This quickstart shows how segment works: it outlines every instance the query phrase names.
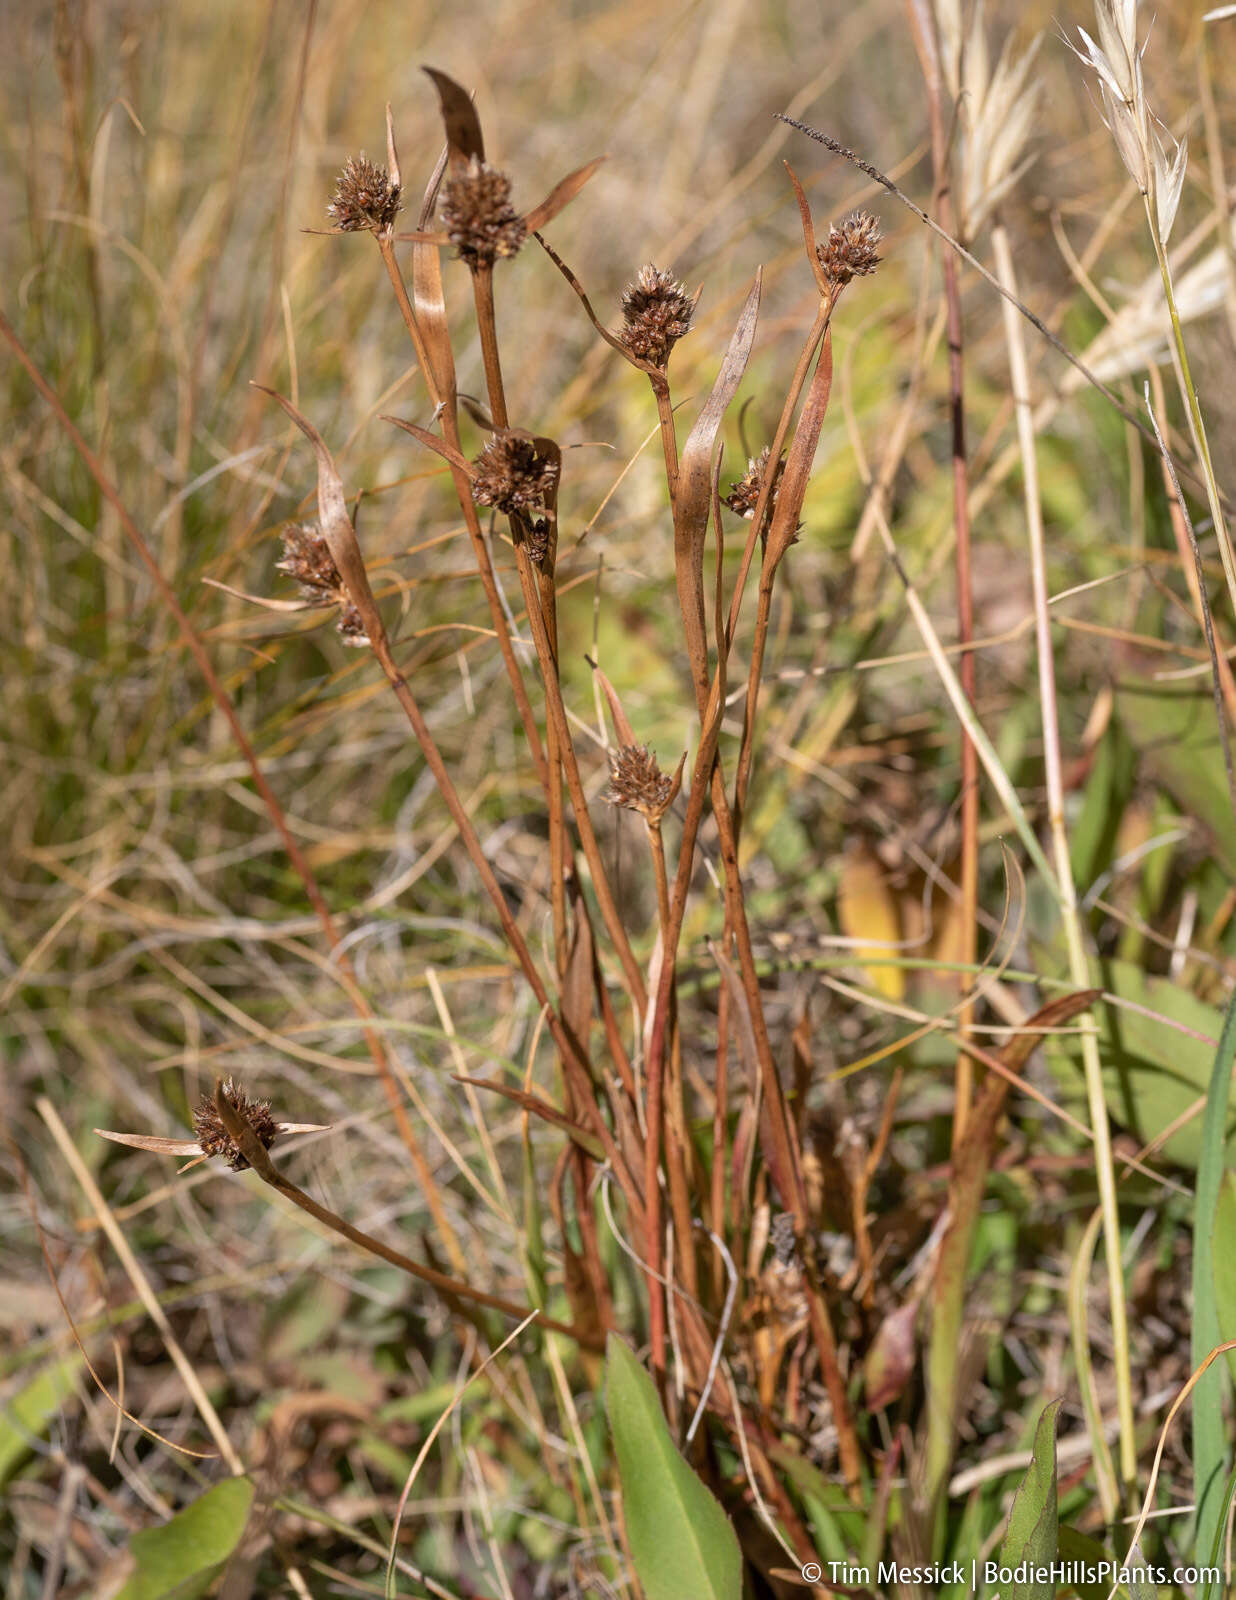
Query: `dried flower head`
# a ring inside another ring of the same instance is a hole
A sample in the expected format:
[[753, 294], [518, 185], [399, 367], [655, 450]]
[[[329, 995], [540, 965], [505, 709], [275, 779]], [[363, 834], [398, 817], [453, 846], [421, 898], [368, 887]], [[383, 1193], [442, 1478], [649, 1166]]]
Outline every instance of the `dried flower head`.
[[881, 238], [879, 221], [869, 213], [860, 211], [850, 215], [837, 227], [831, 228], [826, 243], [817, 246], [817, 256], [827, 278], [836, 292], [855, 277], [874, 273], [882, 259], [876, 251]]
[[348, 160], [337, 181], [335, 195], [326, 212], [338, 231], [384, 230], [390, 227], [401, 207], [399, 184], [393, 182], [387, 169], [373, 164], [362, 155]]
[[[742, 517], [750, 519], [754, 512], [767, 475], [771, 447], [766, 447], [757, 458], [749, 458], [747, 471], [741, 479], [731, 483], [731, 493], [723, 497], [723, 503]], [[777, 465], [770, 497], [770, 508], [775, 506], [784, 465], [784, 454]]]
[[494, 507], [506, 514], [545, 504], [551, 496], [558, 473], [558, 463], [540, 454], [533, 440], [513, 432], [498, 432], [473, 463], [477, 473], [473, 486], [473, 497], [478, 504]]
[[284, 551], [283, 559], [275, 564], [277, 569], [298, 581], [304, 598], [324, 603], [336, 603], [343, 591], [343, 584], [325, 537], [313, 527], [302, 524], [291, 524], [280, 533]]
[[548, 551], [549, 545], [550, 527], [548, 519], [542, 517], [535, 520], [528, 531], [525, 546], [530, 561], [536, 566], [541, 566]]
[[[215, 1155], [222, 1155], [236, 1171], [249, 1165], [222, 1126], [212, 1097], [203, 1097], [194, 1114], [194, 1128], [197, 1136], [192, 1140], [174, 1139], [161, 1136], [94, 1129], [96, 1134], [122, 1146], [166, 1154], [192, 1157], [180, 1171], [187, 1171]], [[269, 1148], [276, 1138], [291, 1134], [328, 1131], [326, 1125], [274, 1122], [268, 1103], [252, 1101], [229, 1078], [222, 1088], [229, 1103], [246, 1117], [264, 1147]]]
[[473, 155], [467, 168], [448, 178], [443, 185], [441, 215], [448, 237], [471, 268], [492, 264], [494, 259], [514, 256], [524, 243], [527, 233], [526, 221], [510, 204], [511, 181], [505, 174]]
[[[206, 1156], [222, 1156], [231, 1168], [238, 1171], [247, 1168], [249, 1164], [224, 1127], [212, 1097], [203, 1095], [193, 1113], [193, 1127], [202, 1153]], [[223, 1086], [224, 1098], [250, 1125], [263, 1147], [269, 1149], [280, 1130], [273, 1116], [268, 1102], [251, 1100], [232, 1079], [228, 1077]]]
[[[768, 473], [771, 449], [767, 446], [757, 458], [749, 459], [747, 471], [742, 478], [731, 483], [731, 493], [723, 498], [722, 503], [749, 521], [753, 516]], [[761, 540], [766, 542], [768, 530], [778, 499], [785, 460], [784, 454], [779, 460], [773, 478], [766, 516], [760, 530]], [[804, 523], [799, 519], [789, 543], [795, 543]]]
[[345, 645], [358, 648], [367, 646], [371, 643], [360, 612], [354, 604], [347, 602], [341, 606], [340, 612], [336, 625], [336, 630]]
[[635, 282], [628, 286], [622, 297], [624, 324], [621, 341], [632, 354], [661, 368], [665, 367], [674, 344], [689, 331], [695, 305], [682, 284], [676, 280], [671, 272], [659, 270], [649, 263], [641, 268]]
[[353, 646], [366, 646], [370, 643], [360, 612], [350, 599], [325, 537], [314, 527], [302, 524], [290, 524], [281, 534], [284, 550], [283, 559], [276, 563], [276, 569], [292, 577], [300, 584], [303, 597], [314, 604], [338, 607], [340, 612], [336, 627], [344, 643]]
[[662, 772], [653, 753], [645, 746], [625, 745], [609, 755], [611, 784], [604, 797], [609, 803], [639, 812], [652, 822], [659, 822], [672, 801], [676, 785], [674, 778]]

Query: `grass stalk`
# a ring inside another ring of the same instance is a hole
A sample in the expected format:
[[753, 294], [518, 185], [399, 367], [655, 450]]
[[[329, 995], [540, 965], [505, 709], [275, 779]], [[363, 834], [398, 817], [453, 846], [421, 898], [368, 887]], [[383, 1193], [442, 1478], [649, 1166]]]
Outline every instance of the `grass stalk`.
[[[1056, 883], [1070, 979], [1078, 989], [1089, 987], [1090, 977], [1081, 917], [1077, 903], [1064, 810], [1064, 790], [1044, 537], [1038, 480], [1037, 455], [1023, 328], [1009, 298], [1001, 303], [1023, 470], [1024, 494], [1032, 572], [1049, 825], [1056, 870]], [[1120, 1437], [1120, 1474], [1126, 1487], [1134, 1482], [1137, 1455], [1121, 1233], [1115, 1176], [1096, 1025], [1088, 1015], [1080, 1020], [1080, 1036], [1096, 1176], [1102, 1212]], [[996, 273], [1012, 298], [1018, 293], [1012, 251], [1006, 229], [998, 223], [992, 232]]]

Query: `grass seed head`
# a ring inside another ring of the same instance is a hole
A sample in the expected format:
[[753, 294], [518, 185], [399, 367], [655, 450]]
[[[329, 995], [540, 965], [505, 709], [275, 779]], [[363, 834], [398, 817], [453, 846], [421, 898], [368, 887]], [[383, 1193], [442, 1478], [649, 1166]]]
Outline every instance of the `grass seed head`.
[[471, 268], [491, 265], [496, 259], [514, 256], [523, 245], [527, 234], [526, 220], [510, 205], [511, 181], [506, 174], [473, 155], [466, 168], [447, 179], [443, 186], [441, 216], [448, 237]]
[[665, 367], [674, 344], [689, 331], [694, 310], [694, 302], [670, 271], [662, 271], [649, 263], [641, 268], [635, 282], [628, 286], [622, 297], [623, 324], [622, 341], [632, 354], [661, 368]]
[[[224, 1127], [211, 1097], [202, 1096], [193, 1114], [194, 1131], [203, 1154], [207, 1156], [221, 1156], [233, 1170], [239, 1171], [247, 1168], [249, 1163]], [[231, 1077], [223, 1085], [224, 1096], [229, 1104], [246, 1119], [264, 1147], [269, 1149], [277, 1136], [278, 1128], [268, 1102], [250, 1099]]]
[[552, 493], [558, 470], [557, 463], [539, 454], [532, 440], [514, 433], [496, 433], [473, 464], [477, 472], [473, 485], [473, 496], [478, 504], [492, 506], [507, 515], [545, 504]]
[[874, 216], [864, 211], [858, 211], [845, 218], [839, 226], [831, 228], [826, 242], [817, 246], [817, 257], [835, 292], [856, 277], [874, 273], [882, 260], [876, 249], [881, 240], [880, 224]]
[[386, 168], [373, 164], [362, 155], [348, 160], [337, 181], [335, 195], [326, 212], [338, 231], [384, 231], [390, 227], [401, 207], [399, 185], [392, 180]]

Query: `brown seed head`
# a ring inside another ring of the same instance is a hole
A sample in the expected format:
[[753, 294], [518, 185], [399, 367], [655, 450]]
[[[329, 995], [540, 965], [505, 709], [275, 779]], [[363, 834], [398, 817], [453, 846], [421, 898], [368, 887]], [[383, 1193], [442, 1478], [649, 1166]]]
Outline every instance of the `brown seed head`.
[[283, 559], [276, 563], [276, 569], [294, 578], [301, 586], [303, 597], [322, 603], [330, 603], [337, 600], [343, 589], [342, 581], [324, 536], [311, 526], [291, 523], [281, 534], [284, 550]]
[[526, 541], [527, 554], [531, 562], [538, 567], [543, 563], [549, 547], [550, 526], [547, 518], [537, 518], [529, 529]]
[[473, 497], [478, 504], [492, 506], [506, 514], [544, 504], [552, 493], [558, 470], [557, 463], [540, 455], [532, 440], [513, 433], [498, 432], [473, 463], [478, 472], [473, 484]]
[[[234, 1142], [222, 1123], [212, 1097], [202, 1096], [193, 1114], [194, 1131], [203, 1154], [210, 1156], [222, 1156], [229, 1167], [237, 1171], [247, 1168], [249, 1163]], [[269, 1149], [277, 1136], [278, 1128], [268, 1102], [251, 1100], [230, 1077], [223, 1085], [224, 1099], [247, 1120], [264, 1148]]]
[[882, 259], [876, 251], [881, 239], [880, 226], [877, 219], [869, 213], [861, 211], [848, 216], [838, 227], [831, 228], [826, 243], [817, 246], [817, 256], [835, 292], [846, 284], [854, 277], [873, 273]]
[[360, 611], [355, 605], [348, 601], [341, 606], [336, 628], [344, 644], [354, 647], [367, 647], [370, 643]]
[[[757, 458], [749, 459], [747, 471], [741, 479], [731, 483], [731, 493], [723, 498], [723, 503], [748, 520], [753, 514], [767, 475], [771, 447], [766, 447]], [[784, 454], [777, 466], [770, 498], [770, 507], [775, 506], [781, 477], [784, 467]]]
[[363, 156], [348, 159], [337, 181], [335, 195], [326, 212], [338, 231], [383, 230], [390, 227], [401, 207], [399, 186], [392, 182], [387, 168], [374, 165]]
[[652, 822], [659, 822], [670, 804], [675, 780], [661, 771], [654, 755], [646, 746], [626, 745], [609, 754], [611, 785], [604, 797], [609, 803], [639, 812]]
[[674, 344], [690, 330], [694, 306], [682, 283], [675, 280], [671, 272], [659, 270], [649, 263], [641, 268], [635, 282], [628, 286], [622, 297], [623, 324], [622, 341], [632, 354], [661, 368], [665, 367]]
[[[749, 521], [754, 514], [768, 471], [771, 447], [766, 447], [757, 458], [748, 460], [748, 469], [743, 478], [731, 484], [731, 493], [723, 498], [723, 503]], [[766, 540], [769, 523], [778, 499], [785, 460], [784, 454], [778, 462], [773, 479], [765, 521], [760, 531], [762, 540]], [[803, 525], [801, 519], [796, 525], [795, 533], [790, 542], [795, 543]]]
[[442, 220], [450, 240], [471, 268], [492, 264], [494, 259], [514, 256], [524, 243], [527, 232], [525, 221], [510, 204], [511, 181], [506, 174], [473, 156], [466, 169], [447, 179], [442, 188]]

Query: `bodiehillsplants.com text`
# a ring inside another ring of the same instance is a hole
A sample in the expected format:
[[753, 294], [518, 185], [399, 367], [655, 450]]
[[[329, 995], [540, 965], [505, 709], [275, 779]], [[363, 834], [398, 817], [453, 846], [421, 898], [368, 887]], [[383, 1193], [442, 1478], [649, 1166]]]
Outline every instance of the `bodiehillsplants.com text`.
[[[875, 1572], [875, 1587], [916, 1584], [940, 1587], [957, 1584], [1015, 1586], [1052, 1583], [1126, 1585], [1196, 1584], [1219, 1581], [1221, 1575], [1218, 1567], [1188, 1567], [1172, 1569], [1151, 1564], [1131, 1566], [1113, 1560], [1094, 1562], [1077, 1559], [1038, 1564], [1023, 1562], [1011, 1567], [994, 1560], [921, 1564], [880, 1561]], [[832, 1583], [849, 1587], [870, 1588], [873, 1580], [870, 1567], [835, 1561], [824, 1563]]]

